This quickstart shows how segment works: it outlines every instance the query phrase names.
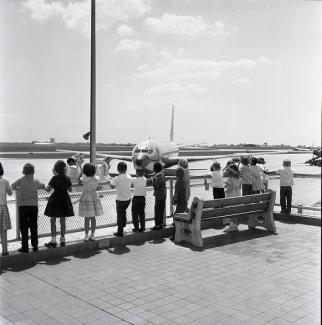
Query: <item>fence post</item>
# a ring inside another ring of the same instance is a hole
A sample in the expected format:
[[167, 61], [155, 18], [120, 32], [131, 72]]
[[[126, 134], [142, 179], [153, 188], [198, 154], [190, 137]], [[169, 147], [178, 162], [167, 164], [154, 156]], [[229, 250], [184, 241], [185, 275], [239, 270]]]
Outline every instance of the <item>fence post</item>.
[[302, 214], [303, 212], [303, 206], [301, 203], [297, 205], [299, 206], [296, 208], [298, 208], [297, 212], [298, 214]]
[[19, 191], [15, 191], [16, 203], [15, 202], [16, 214], [16, 239], [20, 239], [20, 226], [19, 209], [18, 205], [19, 195]]

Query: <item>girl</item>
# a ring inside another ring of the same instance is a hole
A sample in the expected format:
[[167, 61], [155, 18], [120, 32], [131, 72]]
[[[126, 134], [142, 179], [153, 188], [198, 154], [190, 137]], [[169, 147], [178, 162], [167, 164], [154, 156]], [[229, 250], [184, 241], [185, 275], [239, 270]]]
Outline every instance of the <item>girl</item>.
[[265, 189], [264, 188], [263, 182], [261, 176], [261, 169], [257, 164], [257, 158], [253, 157], [252, 157], [251, 161], [251, 165], [250, 168], [252, 172], [252, 177], [253, 183], [252, 190], [252, 194], [258, 194]]
[[176, 209], [174, 213], [174, 214], [178, 213], [182, 213], [186, 212], [187, 208], [186, 187], [185, 177], [185, 173], [184, 168], [180, 167], [176, 169], [176, 177], [175, 190], [174, 195], [172, 199], [172, 204], [176, 205]]
[[53, 171], [54, 175], [51, 179], [46, 189], [49, 193], [53, 188], [54, 191], [49, 198], [44, 214], [50, 217], [51, 225], [51, 241], [44, 245], [49, 248], [53, 247], [54, 249], [57, 245], [56, 240], [56, 218], [60, 218], [60, 229], [61, 231], [60, 244], [63, 248], [65, 245], [66, 219], [66, 217], [70, 216], [74, 216], [73, 208], [70, 197], [68, 193], [72, 191], [72, 184], [70, 178], [66, 176], [66, 172], [67, 166], [65, 162], [61, 160], [58, 160], [53, 167]]
[[2, 256], [5, 256], [9, 254], [7, 250], [7, 230], [11, 228], [11, 224], [10, 217], [7, 205], [6, 195], [12, 195], [12, 191], [8, 181], [7, 180], [3, 178], [4, 171], [3, 170], [2, 164], [0, 162], [0, 232], [2, 248]]
[[[240, 175], [238, 168], [235, 164], [231, 164], [226, 168], [223, 176], [225, 177], [224, 181], [225, 197], [232, 197], [241, 196], [241, 192], [240, 187], [241, 186]], [[235, 221], [231, 219], [229, 227], [228, 227], [223, 231], [225, 232], [238, 231], [238, 224], [233, 222]]]
[[[103, 211], [101, 203], [97, 193], [97, 189], [99, 180], [99, 177], [95, 175], [96, 171], [96, 166], [90, 163], [86, 163], [83, 167], [83, 175], [81, 179], [83, 183], [83, 189], [79, 204], [79, 216], [84, 217], [85, 236], [84, 241], [95, 240], [96, 218], [94, 217], [103, 215]], [[91, 224], [91, 232], [90, 236], [88, 235], [89, 231], [89, 224]]]

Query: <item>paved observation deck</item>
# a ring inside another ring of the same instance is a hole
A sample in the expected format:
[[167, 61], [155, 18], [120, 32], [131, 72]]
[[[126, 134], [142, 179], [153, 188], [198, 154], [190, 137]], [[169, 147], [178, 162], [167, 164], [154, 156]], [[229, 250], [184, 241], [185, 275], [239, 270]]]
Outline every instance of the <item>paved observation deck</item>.
[[240, 226], [239, 233], [225, 234], [221, 230], [207, 229], [204, 249], [200, 250], [187, 246], [176, 245], [166, 238], [162, 238], [104, 249], [84, 252], [65, 257], [10, 267], [3, 268], [0, 278], [1, 301], [0, 306], [0, 324], [175, 324], [298, 324], [309, 325], [320, 324], [321, 250], [321, 227], [307, 225], [276, 222], [277, 234], [271, 234], [263, 230], [249, 231], [246, 226]]

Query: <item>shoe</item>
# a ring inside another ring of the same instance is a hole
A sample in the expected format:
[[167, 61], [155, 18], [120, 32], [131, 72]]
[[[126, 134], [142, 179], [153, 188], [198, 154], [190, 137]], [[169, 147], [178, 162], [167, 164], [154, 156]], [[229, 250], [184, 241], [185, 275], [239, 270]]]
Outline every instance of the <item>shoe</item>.
[[28, 253], [29, 251], [29, 249], [19, 248], [18, 251], [22, 253]]
[[121, 237], [123, 237], [123, 233], [114, 232], [114, 236]]
[[138, 232], [139, 230], [139, 228], [133, 228], [132, 231], [134, 232]]
[[155, 226], [150, 229], [153, 231], [157, 231], [162, 229], [164, 227], [160, 226]]
[[57, 247], [57, 243], [55, 242], [51, 242], [53, 241], [46, 243], [45, 242], [45, 246], [48, 248], [56, 248]]
[[89, 239], [89, 238], [88, 234], [85, 234], [84, 240], [86, 243]]
[[89, 238], [90, 241], [94, 241], [95, 240], [95, 236], [94, 233], [91, 233], [90, 237]]
[[238, 226], [234, 224], [231, 224], [231, 225], [227, 227], [227, 228], [222, 231], [226, 232], [233, 232], [238, 231]]
[[60, 242], [60, 246], [63, 247], [65, 247], [65, 242]]
[[8, 256], [9, 254], [9, 252], [4, 252], [3, 251], [2, 256]]
[[285, 210], [281, 210], [280, 212], [281, 214], [285, 214], [287, 212]]
[[38, 251], [38, 247], [33, 247], [33, 252], [37, 252]]
[[137, 231], [140, 233], [142, 233], [146, 230], [141, 228]]

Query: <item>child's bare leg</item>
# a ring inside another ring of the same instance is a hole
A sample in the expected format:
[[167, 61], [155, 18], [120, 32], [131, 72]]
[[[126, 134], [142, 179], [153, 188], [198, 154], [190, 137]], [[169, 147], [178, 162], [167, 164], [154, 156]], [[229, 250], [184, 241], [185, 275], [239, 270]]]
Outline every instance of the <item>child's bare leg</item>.
[[2, 252], [2, 254], [6, 254], [7, 252], [7, 230], [3, 230], [3, 232], [2, 230], [0, 234], [1, 238]]
[[86, 217], [84, 218], [84, 222], [85, 234], [87, 235], [89, 231], [89, 226], [90, 218]]
[[96, 218], [94, 217], [89, 218], [91, 219], [91, 232], [94, 233], [96, 229]]

